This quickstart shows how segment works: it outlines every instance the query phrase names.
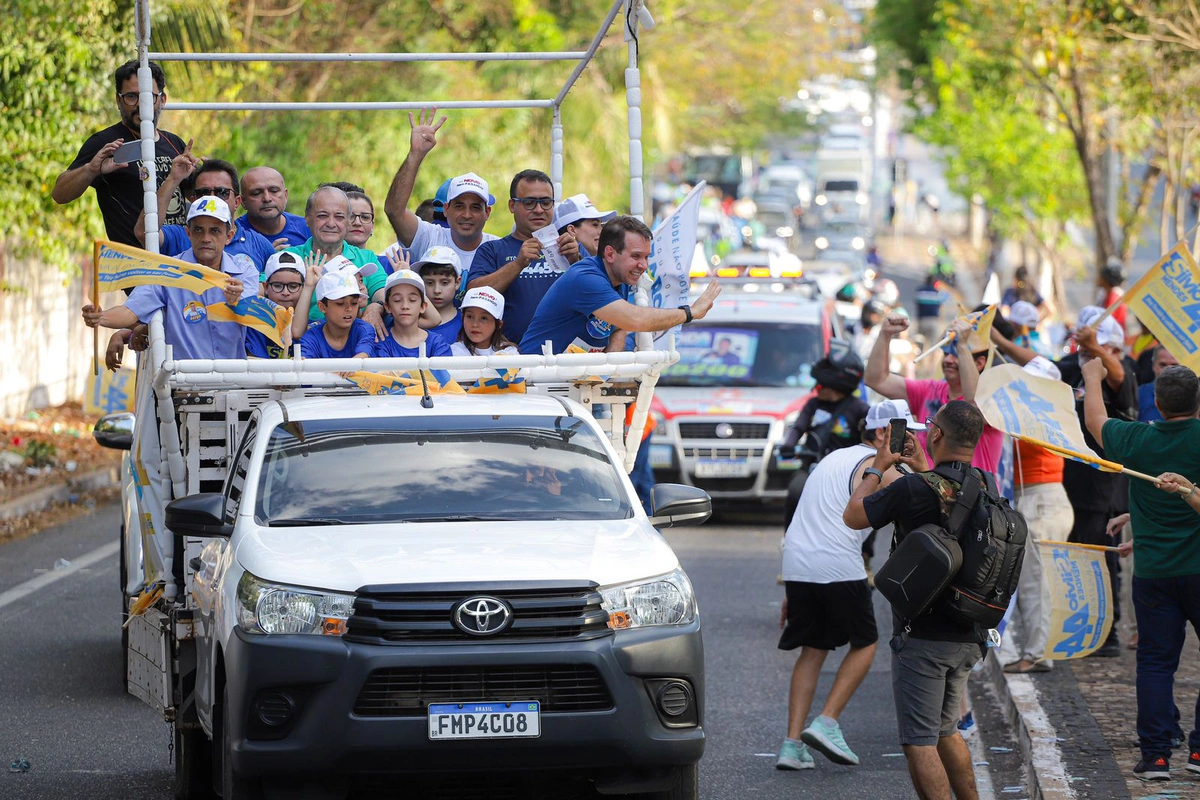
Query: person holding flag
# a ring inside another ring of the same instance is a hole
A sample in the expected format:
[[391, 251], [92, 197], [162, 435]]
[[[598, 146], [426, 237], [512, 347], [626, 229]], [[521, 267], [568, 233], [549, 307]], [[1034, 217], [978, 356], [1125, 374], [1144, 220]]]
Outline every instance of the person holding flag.
[[[1176, 729], [1173, 683], [1184, 641], [1187, 621], [1200, 631], [1200, 519], [1196, 483], [1200, 478], [1200, 420], [1195, 419], [1200, 406], [1200, 380], [1192, 370], [1183, 366], [1166, 367], [1155, 382], [1155, 403], [1164, 419], [1148, 424], [1109, 418], [1101, 389], [1106, 376], [1106, 363], [1094, 358], [1083, 365], [1085, 422], [1089, 432], [1102, 443], [1107, 457], [1132, 469], [1162, 473], [1158, 488], [1145, 481], [1134, 481], [1130, 488], [1130, 519], [1136, 534], [1132, 545], [1135, 558], [1132, 591], [1139, 636], [1137, 652], [1137, 731], [1142, 758], [1132, 771], [1141, 780], [1170, 780], [1171, 741]], [[1200, 699], [1195, 720], [1189, 736], [1187, 771], [1200, 774]]]
[[196, 199], [190, 206], [186, 218], [186, 226], [191, 248], [178, 257], [180, 261], [192, 263], [223, 273], [227, 278], [223, 288], [213, 286], [199, 293], [178, 285], [149, 284], [136, 286], [124, 305], [104, 310], [93, 304], [85, 305], [81, 311], [87, 326], [123, 329], [147, 323], [156, 311], [162, 311], [166, 343], [174, 348], [174, 358], [241, 359], [246, 357], [245, 344], [246, 327], [235, 321], [215, 321], [209, 317], [208, 306], [222, 301], [234, 307], [242, 300], [258, 297], [259, 275], [255, 266], [236, 261], [223, 251], [232, 237], [232, 216], [228, 205], [216, 196], [205, 196]]

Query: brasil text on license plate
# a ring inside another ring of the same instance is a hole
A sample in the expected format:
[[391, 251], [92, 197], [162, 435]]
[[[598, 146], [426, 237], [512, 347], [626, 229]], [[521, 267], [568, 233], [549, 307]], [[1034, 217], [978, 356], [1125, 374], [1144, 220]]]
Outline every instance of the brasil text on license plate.
[[540, 703], [536, 701], [520, 701], [516, 702], [478, 702], [430, 704], [428, 708], [429, 740], [511, 738], [540, 737]]

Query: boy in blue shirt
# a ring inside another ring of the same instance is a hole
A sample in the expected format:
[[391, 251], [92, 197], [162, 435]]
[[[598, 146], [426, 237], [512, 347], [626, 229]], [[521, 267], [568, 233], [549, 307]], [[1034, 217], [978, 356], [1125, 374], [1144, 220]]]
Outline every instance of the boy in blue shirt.
[[205, 196], [194, 201], [187, 212], [186, 227], [192, 247], [179, 256], [180, 260], [201, 265], [225, 273], [229, 277], [224, 290], [214, 287], [199, 294], [179, 287], [153, 284], [135, 287], [124, 305], [106, 310], [88, 304], [81, 309], [87, 326], [121, 329], [148, 323], [155, 312], [162, 310], [166, 343], [173, 347], [173, 357], [177, 359], [245, 359], [245, 327], [235, 322], [215, 322], [208, 319], [207, 307], [223, 301], [234, 307], [242, 298], [258, 296], [258, 271], [252, 266], [247, 267], [223, 252], [232, 235], [232, 217], [228, 205], [217, 197]]
[[[266, 262], [263, 283], [266, 298], [277, 305], [295, 310], [304, 285], [305, 275], [305, 264], [296, 254], [284, 251], [272, 254]], [[283, 348], [261, 332], [253, 329], [248, 329], [246, 333], [246, 352], [249, 357], [270, 359], [289, 357], [292, 353], [292, 347]]]
[[375, 344], [373, 353], [374, 357], [418, 357], [420, 343], [425, 343], [427, 357], [448, 356], [452, 355], [449, 343], [435, 332], [422, 330], [419, 326], [419, 321], [427, 306], [426, 283], [419, 274], [409, 269], [400, 269], [388, 277], [384, 290], [384, 303], [393, 320], [393, 325], [387, 337]]
[[299, 340], [303, 358], [336, 358], [369, 357], [373, 348], [375, 332], [372, 326], [358, 318], [359, 306], [362, 294], [356, 273], [353, 269], [329, 270], [317, 281], [315, 294], [324, 319], [310, 327]]
[[455, 298], [459, 290], [462, 278], [462, 265], [458, 254], [451, 248], [444, 246], [436, 246], [429, 248], [419, 261], [412, 265], [412, 270], [417, 272], [424, 281], [426, 298], [438, 313], [440, 318], [439, 324], [428, 330], [437, 334], [448, 343], [457, 341], [462, 325], [462, 318], [454, 303]]
[[554, 354], [564, 353], [573, 345], [585, 351], [624, 350], [626, 332], [663, 330], [705, 317], [720, 291], [720, 285], [713, 280], [692, 306], [685, 305], [675, 309], [640, 307], [628, 301], [638, 280], [648, 267], [652, 236], [645, 224], [631, 216], [619, 216], [604, 226], [597, 245], [599, 253], [572, 265], [546, 293], [537, 308], [520, 344], [521, 354], [539, 354], [544, 342], [551, 341]]

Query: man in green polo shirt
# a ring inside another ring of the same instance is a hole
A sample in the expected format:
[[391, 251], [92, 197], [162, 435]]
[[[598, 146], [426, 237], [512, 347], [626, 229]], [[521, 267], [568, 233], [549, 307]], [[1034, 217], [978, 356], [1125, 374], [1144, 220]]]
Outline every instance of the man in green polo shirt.
[[[374, 252], [351, 245], [345, 239], [349, 222], [350, 202], [344, 191], [334, 186], [321, 186], [309, 196], [305, 209], [305, 220], [311, 232], [311, 237], [304, 244], [286, 248], [286, 251], [296, 253], [304, 260], [314, 250], [331, 258], [339, 255], [343, 256], [358, 267], [375, 267], [368, 275], [365, 270], [363, 275], [371, 305], [363, 314], [363, 319], [374, 324], [369, 315], [378, 314], [382, 321], [382, 298], [377, 299], [375, 295], [385, 284], [387, 276], [379, 266], [378, 257]], [[318, 309], [314, 293], [309, 312], [310, 321], [322, 320], [325, 315]]]
[[[1200, 404], [1200, 381], [1192, 370], [1179, 365], [1163, 370], [1155, 383], [1155, 404], [1164, 419], [1149, 424], [1108, 419], [1100, 390], [1106, 369], [1098, 358], [1083, 365], [1085, 420], [1089, 431], [1102, 445], [1106, 458], [1138, 471], [1151, 474], [1176, 473], [1170, 486], [1175, 492], [1164, 492], [1146, 480], [1130, 481], [1130, 520], [1133, 532], [1134, 572], [1132, 592], [1139, 637], [1137, 651], [1137, 730], [1142, 759], [1132, 772], [1141, 780], [1168, 780], [1171, 743], [1175, 730], [1173, 684], [1189, 622], [1200, 631], [1200, 516], [1183, 497], [1195, 491], [1195, 484], [1200, 478], [1200, 420], [1195, 418]], [[1196, 719], [1189, 737], [1188, 771], [1200, 774], [1200, 702]]]

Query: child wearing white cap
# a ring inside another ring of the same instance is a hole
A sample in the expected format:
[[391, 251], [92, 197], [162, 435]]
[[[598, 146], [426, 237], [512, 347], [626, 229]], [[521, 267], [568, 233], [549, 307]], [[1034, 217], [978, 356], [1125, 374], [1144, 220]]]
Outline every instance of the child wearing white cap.
[[426, 298], [438, 313], [439, 323], [430, 330], [449, 342], [457, 341], [462, 325], [462, 319], [453, 301], [460, 290], [463, 270], [461, 259], [455, 250], [447, 246], [433, 246], [427, 250], [421, 258], [410, 267], [424, 280]]
[[419, 320], [428, 307], [425, 282], [418, 273], [410, 269], [400, 269], [389, 276], [384, 288], [384, 305], [393, 318], [392, 328], [385, 338], [374, 344], [373, 353], [374, 357], [415, 357], [419, 355], [420, 345], [424, 342], [427, 357], [448, 356], [452, 354], [449, 344], [436, 332], [420, 329]]
[[[298, 254], [284, 251], [274, 253], [265, 261], [263, 287], [266, 298], [277, 305], [295, 310], [303, 289], [305, 276], [305, 264]], [[248, 328], [246, 334], [246, 352], [248, 357], [272, 359], [290, 357], [292, 348], [282, 348], [260, 331]]]
[[316, 283], [315, 292], [324, 320], [316, 323], [304, 333], [300, 340], [301, 352], [305, 358], [334, 358], [367, 357], [371, 355], [375, 338], [374, 327], [358, 318], [359, 308], [363, 290], [355, 273], [350, 270], [332, 270], [324, 273]]
[[469, 290], [464, 296], [461, 307], [462, 327], [458, 340], [451, 345], [452, 355], [477, 355], [481, 356], [518, 354], [517, 346], [505, 338], [502, 332], [505, 297], [499, 292], [486, 287]]

